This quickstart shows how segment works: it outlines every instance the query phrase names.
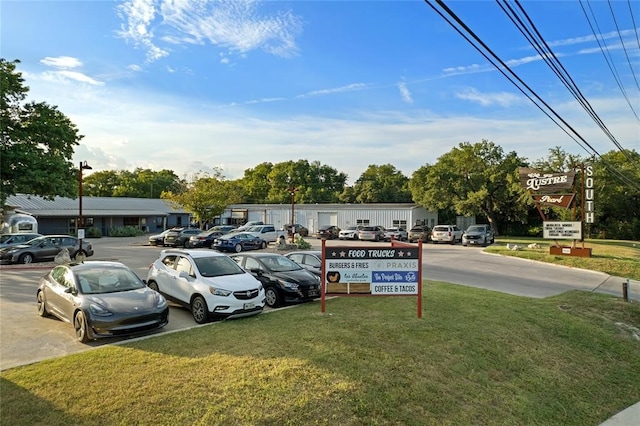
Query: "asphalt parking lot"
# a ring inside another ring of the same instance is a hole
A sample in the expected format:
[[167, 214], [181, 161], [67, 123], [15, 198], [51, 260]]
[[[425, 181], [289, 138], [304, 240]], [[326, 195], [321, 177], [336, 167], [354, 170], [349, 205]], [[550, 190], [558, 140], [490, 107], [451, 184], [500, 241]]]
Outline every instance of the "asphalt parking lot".
[[[577, 289], [620, 295], [622, 281], [602, 273], [559, 267], [511, 258], [482, 254], [482, 248], [427, 244], [423, 248], [423, 279], [466, 285], [528, 297], [548, 297], [568, 290]], [[88, 344], [82, 344], [76, 341], [72, 326], [56, 319], [39, 317], [36, 310], [35, 295], [39, 277], [53, 267], [53, 263], [39, 263], [26, 266], [22, 265], [0, 266], [0, 370], [51, 358], [88, 350], [115, 343], [131, 341], [131, 338], [113, 338], [97, 340]], [[147, 246], [145, 237], [135, 238], [105, 238], [92, 240], [96, 254], [88, 260], [108, 260], [119, 261], [130, 267], [142, 278], [146, 278], [148, 266], [156, 259], [162, 247]], [[172, 304], [167, 327], [143, 337], [178, 331], [197, 326], [188, 310]], [[357, 242], [332, 240], [327, 245], [352, 246], [356, 245], [379, 246], [388, 246], [389, 243]], [[640, 284], [634, 283], [631, 293], [634, 298], [640, 297]], [[317, 249], [321, 247], [321, 240], [309, 238], [309, 242]], [[215, 326], [214, 322], [203, 326]]]

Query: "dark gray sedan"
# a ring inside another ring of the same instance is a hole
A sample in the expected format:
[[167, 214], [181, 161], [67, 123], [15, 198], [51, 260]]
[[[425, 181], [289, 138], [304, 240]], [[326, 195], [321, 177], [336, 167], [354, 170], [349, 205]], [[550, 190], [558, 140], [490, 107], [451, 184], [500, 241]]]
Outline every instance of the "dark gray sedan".
[[96, 338], [132, 335], [164, 327], [168, 322], [169, 309], [165, 298], [159, 293], [149, 288], [131, 269], [119, 262], [96, 261], [92, 262], [75, 263], [56, 266], [48, 273], [41, 277], [36, 296], [37, 300], [38, 314], [43, 317], [52, 315], [68, 323], [73, 324], [77, 340], [84, 343]]
[[[70, 258], [74, 259], [79, 251], [79, 240], [74, 237], [66, 235], [48, 235], [35, 238], [23, 244], [14, 245], [0, 249], [0, 262], [5, 263], [14, 263], [29, 264], [36, 261], [41, 261], [52, 260], [64, 249], [68, 250]], [[93, 256], [94, 252], [92, 245], [88, 240], [82, 240], [82, 250], [87, 258]]]

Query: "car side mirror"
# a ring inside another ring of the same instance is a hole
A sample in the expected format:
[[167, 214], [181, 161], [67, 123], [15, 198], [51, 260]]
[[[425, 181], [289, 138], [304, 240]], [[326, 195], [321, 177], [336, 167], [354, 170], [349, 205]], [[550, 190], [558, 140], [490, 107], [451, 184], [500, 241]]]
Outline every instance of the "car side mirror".
[[77, 290], [73, 287], [66, 287], [64, 291], [65, 293], [74, 294], [74, 295], [77, 294]]
[[189, 278], [189, 274], [185, 271], [180, 271], [178, 275], [179, 278], [187, 279]]
[[255, 274], [259, 276], [263, 274], [262, 270], [258, 268], [254, 268], [250, 269], [250, 272]]

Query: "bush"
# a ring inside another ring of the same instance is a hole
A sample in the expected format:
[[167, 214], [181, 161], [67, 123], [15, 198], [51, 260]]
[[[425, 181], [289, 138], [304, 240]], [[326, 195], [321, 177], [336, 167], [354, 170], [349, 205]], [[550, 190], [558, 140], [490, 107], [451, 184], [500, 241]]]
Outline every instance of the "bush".
[[100, 229], [96, 227], [91, 227], [87, 229], [86, 229], [85, 233], [87, 238], [100, 238], [102, 237], [102, 233]]
[[304, 238], [298, 235], [296, 239], [296, 243], [299, 249], [309, 249], [312, 247], [310, 243], [305, 240], [304, 239]]
[[122, 227], [118, 227], [111, 229], [110, 234], [111, 237], [124, 237], [141, 236], [145, 233], [140, 229], [136, 227], [130, 226], [126, 226]]

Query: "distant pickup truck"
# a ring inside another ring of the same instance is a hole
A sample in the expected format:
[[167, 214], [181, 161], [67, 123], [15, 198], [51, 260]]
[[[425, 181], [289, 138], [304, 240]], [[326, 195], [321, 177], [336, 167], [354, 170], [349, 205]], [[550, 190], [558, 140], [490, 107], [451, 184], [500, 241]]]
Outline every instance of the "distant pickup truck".
[[257, 237], [261, 238], [268, 243], [272, 243], [277, 241], [281, 238], [286, 239], [287, 231], [283, 230], [277, 230], [274, 225], [266, 224], [264, 225], [259, 225], [253, 226], [247, 229], [243, 232], [249, 233]]

